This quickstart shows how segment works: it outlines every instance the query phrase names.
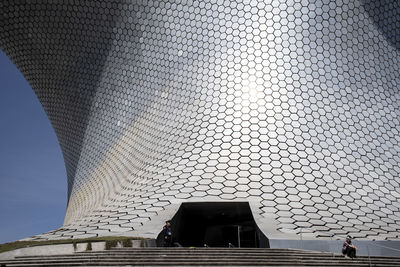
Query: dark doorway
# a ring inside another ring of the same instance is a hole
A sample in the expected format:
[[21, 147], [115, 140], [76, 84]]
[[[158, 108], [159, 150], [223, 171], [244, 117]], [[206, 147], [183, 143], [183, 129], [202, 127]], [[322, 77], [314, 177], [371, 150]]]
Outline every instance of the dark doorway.
[[178, 211], [172, 219], [173, 242], [177, 242], [181, 245], [185, 247], [193, 246], [198, 247], [202, 247], [205, 245], [212, 247], [227, 247], [231, 245], [235, 247], [269, 247], [269, 241], [257, 226], [252, 214], [249, 204], [246, 202], [196, 202], [192, 203], [182, 203]]

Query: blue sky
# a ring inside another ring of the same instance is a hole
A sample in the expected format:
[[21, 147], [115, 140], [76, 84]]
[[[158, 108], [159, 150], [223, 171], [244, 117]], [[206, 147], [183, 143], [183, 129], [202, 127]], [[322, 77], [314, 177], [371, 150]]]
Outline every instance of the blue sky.
[[67, 197], [67, 184], [65, 167], [60, 147], [54, 131], [47, 116], [32, 89], [21, 73], [5, 54], [0, 49], [0, 243], [5, 243], [52, 230], [62, 226], [66, 209]]

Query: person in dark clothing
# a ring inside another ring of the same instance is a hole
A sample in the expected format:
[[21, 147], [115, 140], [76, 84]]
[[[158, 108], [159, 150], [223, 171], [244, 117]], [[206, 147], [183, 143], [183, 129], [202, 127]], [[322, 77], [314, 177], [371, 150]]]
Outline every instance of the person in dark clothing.
[[343, 245], [342, 248], [342, 254], [346, 256], [345, 257], [355, 258], [356, 256], [356, 252], [357, 248], [353, 245], [351, 241], [351, 237], [349, 236], [347, 236], [346, 240]]
[[172, 245], [172, 231], [171, 227], [172, 223], [170, 220], [168, 220], [163, 228], [163, 232], [162, 230], [163, 235], [164, 247], [171, 247]]

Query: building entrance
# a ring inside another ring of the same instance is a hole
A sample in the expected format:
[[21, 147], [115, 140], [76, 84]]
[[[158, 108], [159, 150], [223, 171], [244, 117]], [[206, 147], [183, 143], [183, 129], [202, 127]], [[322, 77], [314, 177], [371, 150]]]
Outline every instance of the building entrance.
[[206, 246], [213, 247], [269, 247], [269, 243], [266, 237], [257, 226], [252, 214], [248, 202], [195, 202], [193, 203], [182, 203], [179, 209], [172, 220], [173, 243], [176, 242], [183, 246], [187, 247], [191, 246], [200, 247]]

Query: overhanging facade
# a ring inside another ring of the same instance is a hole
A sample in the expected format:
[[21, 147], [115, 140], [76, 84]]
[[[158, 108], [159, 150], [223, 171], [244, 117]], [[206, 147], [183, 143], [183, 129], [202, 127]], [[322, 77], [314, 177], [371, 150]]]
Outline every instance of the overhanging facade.
[[165, 219], [172, 217], [182, 202], [248, 201], [258, 226], [270, 238], [298, 239], [300, 235], [310, 238], [325, 238], [349, 234], [360, 239], [398, 239], [400, 230], [400, 154], [399, 91], [400, 79], [399, 2], [394, 1], [86, 1], [0, 1], [0, 45], [31, 84], [48, 115], [60, 142], [67, 170], [69, 199], [64, 227], [36, 238], [41, 239], [75, 238], [114, 234], [155, 236]]

